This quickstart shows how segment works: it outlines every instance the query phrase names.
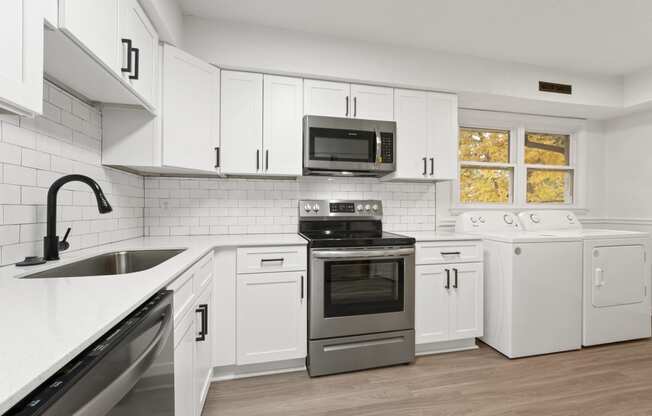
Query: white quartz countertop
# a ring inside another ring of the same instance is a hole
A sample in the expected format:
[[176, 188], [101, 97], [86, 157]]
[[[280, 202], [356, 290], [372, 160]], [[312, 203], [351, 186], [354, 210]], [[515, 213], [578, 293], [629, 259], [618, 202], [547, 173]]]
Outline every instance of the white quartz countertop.
[[[182, 237], [150, 237], [134, 239], [70, 253], [61, 253], [62, 260], [28, 268], [11, 266], [0, 268], [0, 399], [0, 415], [6, 411], [158, 291], [166, 286], [212, 249], [223, 247], [305, 245], [307, 241], [296, 234], [262, 234], [258, 235], [237, 235]], [[149, 249], [159, 249], [164, 248], [186, 248], [184, 252], [149, 270], [125, 275], [61, 278], [21, 279], [17, 277], [54, 267], [76, 260], [116, 250]]]
[[448, 241], [462, 241], [481, 240], [481, 237], [476, 235], [442, 231], [434, 232], [436, 231], [409, 231], [405, 232], [396, 232], [399, 234], [415, 238], [417, 242], [425, 242]]

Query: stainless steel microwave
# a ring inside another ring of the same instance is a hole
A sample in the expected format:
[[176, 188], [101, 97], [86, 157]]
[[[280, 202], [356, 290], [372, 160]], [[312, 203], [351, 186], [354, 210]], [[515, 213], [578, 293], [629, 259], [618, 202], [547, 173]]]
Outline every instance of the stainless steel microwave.
[[307, 175], [366, 176], [383, 176], [395, 170], [396, 160], [396, 123], [392, 121], [380, 121], [316, 116], [306, 115], [304, 119], [304, 144], [303, 171]]

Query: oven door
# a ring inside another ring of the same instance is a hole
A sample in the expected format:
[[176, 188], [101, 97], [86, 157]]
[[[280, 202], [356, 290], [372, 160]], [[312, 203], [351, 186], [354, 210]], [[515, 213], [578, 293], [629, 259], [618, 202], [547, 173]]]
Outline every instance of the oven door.
[[414, 327], [414, 286], [415, 260], [413, 247], [357, 249], [315, 249], [311, 251], [309, 314], [310, 339], [316, 339], [411, 329]]

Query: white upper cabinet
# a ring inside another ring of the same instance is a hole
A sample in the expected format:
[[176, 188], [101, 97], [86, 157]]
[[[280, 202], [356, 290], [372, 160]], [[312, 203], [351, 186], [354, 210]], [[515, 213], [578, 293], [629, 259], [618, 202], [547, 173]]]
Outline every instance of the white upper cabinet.
[[121, 73], [124, 79], [146, 100], [150, 102], [154, 101], [156, 93], [155, 75], [158, 45], [158, 35], [154, 27], [149, 20], [137, 0], [119, 0], [119, 30], [121, 53], [120, 52]]
[[0, 67], [0, 108], [22, 115], [29, 115], [42, 112], [43, 78], [43, 10], [40, 0], [1, 0], [0, 5], [0, 53], [2, 60]]
[[118, 22], [119, 14], [118, 0], [59, 0], [59, 28], [87, 51], [91, 53], [115, 72], [119, 72], [119, 50], [116, 42], [119, 42]]
[[348, 117], [351, 113], [350, 84], [326, 81], [312, 80], [305, 79], [304, 82], [304, 105], [305, 103], [304, 113], [310, 115], [340, 117]]
[[219, 112], [220, 70], [168, 44], [160, 47], [161, 65], [160, 85], [161, 95], [159, 106], [161, 115], [154, 117], [146, 111], [116, 106], [104, 106], [103, 113], [102, 164], [127, 167], [139, 171], [165, 173], [219, 173]]
[[430, 166], [428, 172], [431, 178], [439, 180], [449, 180], [457, 178], [458, 166], [458, 101], [456, 95], [430, 92], [428, 98], [427, 116], [428, 122], [428, 154]]
[[219, 69], [177, 48], [166, 44], [163, 48], [162, 119], [162, 165], [208, 172], [218, 172], [219, 164], [219, 124], [220, 114], [219, 101], [220, 73]]
[[395, 94], [395, 111], [397, 127], [396, 142], [397, 140], [396, 171], [387, 176], [393, 179], [420, 180], [428, 179], [427, 162], [428, 146], [427, 137], [428, 131], [427, 92], [421, 91], [396, 89]]
[[263, 174], [264, 170], [262, 160], [263, 89], [263, 75], [254, 73], [230, 71], [222, 71], [221, 82], [221, 140], [222, 172], [226, 174], [243, 175]]
[[351, 117], [361, 119], [394, 121], [394, 89], [392, 88], [355, 84], [351, 84], [351, 96], [352, 104]]
[[394, 89], [390, 88], [355, 84], [313, 80], [304, 80], [304, 113], [308, 115], [329, 116], [335, 117], [369, 119], [374, 120], [394, 120]]
[[264, 75], [263, 133], [264, 169], [266, 174], [285, 176], [300, 176], [302, 172], [302, 128], [303, 106], [303, 79], [295, 78]]
[[383, 179], [394, 180], [444, 180], [455, 179], [457, 175], [457, 101], [456, 95], [420, 91], [395, 89], [394, 93], [395, 113], [397, 128], [397, 164], [396, 171], [388, 175]]
[[259, 176], [263, 175], [286, 176], [299, 176], [302, 172], [302, 152], [303, 80], [298, 78], [263, 75], [254, 73], [231, 71], [222, 71], [221, 92], [221, 137], [222, 173], [229, 175]]
[[91, 100], [103, 103], [120, 104], [141, 106], [153, 114], [157, 114], [157, 82], [156, 77], [158, 61], [157, 55], [158, 35], [142, 8], [137, 0], [59, 0], [59, 30], [45, 31], [45, 72], [53, 78]]

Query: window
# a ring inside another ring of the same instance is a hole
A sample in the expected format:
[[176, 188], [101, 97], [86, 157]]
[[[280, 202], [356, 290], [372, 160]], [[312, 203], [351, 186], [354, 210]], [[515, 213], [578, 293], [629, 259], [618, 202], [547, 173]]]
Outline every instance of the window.
[[572, 135], [535, 130], [530, 131], [520, 128], [509, 130], [502, 130], [490, 128], [460, 127], [458, 152], [460, 165], [459, 184], [457, 190], [457, 200], [460, 205], [488, 206], [569, 205], [574, 203], [575, 170], [573, 161], [575, 156]]
[[459, 133], [459, 159], [461, 163], [460, 170], [460, 202], [465, 204], [476, 203], [508, 204], [512, 199], [514, 165], [510, 164], [511, 158], [510, 131], [503, 130], [460, 128]]

